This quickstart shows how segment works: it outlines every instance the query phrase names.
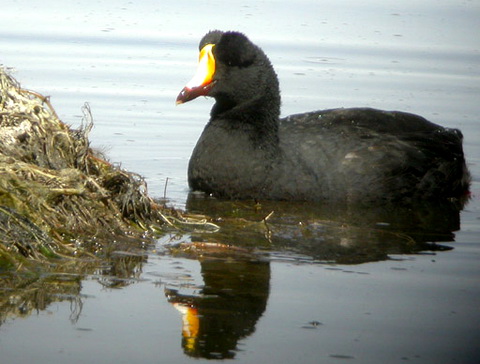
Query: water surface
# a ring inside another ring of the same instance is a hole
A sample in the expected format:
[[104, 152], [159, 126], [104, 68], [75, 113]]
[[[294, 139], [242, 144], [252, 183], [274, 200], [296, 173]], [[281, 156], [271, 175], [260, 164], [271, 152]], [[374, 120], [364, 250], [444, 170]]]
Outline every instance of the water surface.
[[[247, 221], [211, 235], [194, 233], [167, 236], [135, 257], [119, 255], [112, 264], [84, 277], [52, 277], [59, 292], [37, 287], [30, 302], [17, 301], [25, 292], [11, 293], [8, 314], [0, 328], [0, 350], [3, 363], [92, 363], [189, 363], [223, 358], [248, 363], [328, 363], [342, 361], [361, 363], [411, 362], [428, 363], [479, 363], [480, 357], [479, 225], [480, 131], [478, 124], [480, 84], [480, 5], [473, 1], [376, 2], [274, 1], [140, 2], [79, 1], [67, 4], [51, 0], [38, 3], [6, 0], [0, 14], [0, 63], [15, 68], [14, 75], [24, 86], [49, 96], [61, 119], [75, 126], [81, 122], [81, 106], [87, 101], [92, 108], [95, 126], [91, 134], [92, 145], [106, 150], [111, 160], [146, 177], [151, 195], [162, 198], [167, 177], [166, 195], [172, 204], [183, 209], [190, 203], [185, 175], [189, 156], [206, 122], [213, 100], [201, 99], [175, 108], [174, 98], [195, 71], [198, 39], [209, 29], [235, 29], [243, 31], [267, 52], [279, 75], [282, 92], [282, 115], [325, 108], [363, 106], [417, 113], [434, 122], [463, 130], [468, 163], [473, 175], [472, 200], [459, 217], [440, 209], [416, 209], [411, 215], [394, 211], [344, 211], [320, 209], [314, 206], [264, 206], [258, 214], [250, 203], [228, 206], [213, 201], [189, 206], [193, 210]], [[166, 254], [165, 245], [193, 241], [235, 244], [241, 248], [256, 248], [256, 254], [198, 259]], [[261, 220], [271, 209], [275, 212], [270, 239]]]

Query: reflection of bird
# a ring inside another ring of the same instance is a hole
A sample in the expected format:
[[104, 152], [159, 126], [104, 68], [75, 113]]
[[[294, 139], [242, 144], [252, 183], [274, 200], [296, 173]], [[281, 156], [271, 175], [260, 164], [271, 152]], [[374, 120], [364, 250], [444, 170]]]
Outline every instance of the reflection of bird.
[[173, 305], [182, 315], [182, 336], [184, 341], [184, 345], [185, 351], [190, 352], [194, 352], [197, 339], [198, 339], [199, 327], [199, 322], [198, 310], [194, 307], [187, 304], [178, 303], [174, 302]]
[[197, 144], [190, 160], [188, 178], [191, 189], [204, 191], [221, 197], [240, 198], [358, 201], [372, 200], [435, 199], [464, 196], [468, 190], [469, 178], [463, 155], [461, 131], [454, 129], [448, 129], [432, 123], [417, 115], [364, 108], [326, 110], [300, 114], [280, 119], [280, 97], [277, 77], [270, 62], [264, 52], [241, 33], [213, 31], [205, 35], [200, 43], [200, 58], [198, 72], [177, 97], [177, 103], [187, 102], [201, 95], [212, 96], [216, 101], [211, 111], [211, 118]]
[[169, 302], [182, 314], [182, 346], [186, 354], [193, 357], [216, 359], [234, 358], [237, 348], [238, 341], [254, 332], [256, 323], [265, 310], [269, 293], [270, 273], [270, 266], [268, 262], [260, 261], [252, 256], [248, 259], [224, 259], [202, 258], [201, 263], [204, 286], [198, 295], [183, 294], [174, 289], [164, 289]]

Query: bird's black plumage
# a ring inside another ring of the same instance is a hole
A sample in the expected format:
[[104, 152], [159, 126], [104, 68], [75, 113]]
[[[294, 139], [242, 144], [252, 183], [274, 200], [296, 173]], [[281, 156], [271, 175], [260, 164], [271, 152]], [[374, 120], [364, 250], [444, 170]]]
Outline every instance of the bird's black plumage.
[[[462, 135], [459, 130], [444, 128], [416, 115], [402, 112], [378, 110], [367, 108], [333, 109], [299, 114], [280, 119], [280, 91], [277, 77], [269, 60], [262, 50], [241, 33], [213, 31], [204, 36], [200, 43], [200, 48], [213, 43], [212, 53], [215, 61], [215, 72], [203, 94], [215, 98], [210, 119], [197, 143], [190, 160], [188, 171], [189, 186], [194, 190], [204, 191], [220, 197], [240, 199], [246, 198], [267, 199], [346, 201], [364, 201], [459, 198], [465, 195], [469, 186], [469, 176], [462, 149]], [[181, 94], [178, 99], [187, 101], [199, 95], [188, 98]]]

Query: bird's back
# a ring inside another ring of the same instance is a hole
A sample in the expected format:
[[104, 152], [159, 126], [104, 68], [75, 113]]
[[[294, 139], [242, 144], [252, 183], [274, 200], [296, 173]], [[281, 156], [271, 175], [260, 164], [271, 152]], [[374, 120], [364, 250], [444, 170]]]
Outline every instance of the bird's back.
[[278, 173], [274, 190], [277, 198], [288, 198], [295, 195], [307, 200], [381, 200], [432, 199], [450, 197], [459, 197], [468, 190], [469, 176], [465, 163], [462, 147], [462, 135], [459, 130], [444, 128], [416, 115], [400, 112], [392, 112], [363, 108], [333, 109], [289, 116], [280, 120], [280, 142], [283, 155], [278, 161]]

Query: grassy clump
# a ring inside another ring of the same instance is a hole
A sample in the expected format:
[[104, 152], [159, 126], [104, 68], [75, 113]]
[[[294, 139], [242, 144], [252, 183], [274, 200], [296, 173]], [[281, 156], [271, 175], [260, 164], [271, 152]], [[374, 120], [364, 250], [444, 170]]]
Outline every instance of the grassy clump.
[[170, 226], [182, 219], [176, 211], [165, 209], [148, 196], [146, 185], [142, 177], [113, 165], [90, 149], [88, 134], [93, 125], [90, 111], [87, 104], [83, 109], [84, 117], [81, 127], [73, 129], [61, 121], [47, 98], [37, 93], [23, 89], [7, 71], [0, 67], [0, 272], [27, 269], [32, 262], [51, 264], [52, 259], [60, 259], [98, 256], [102, 251], [111, 250], [112, 241], [126, 246], [147, 240], [153, 235], [144, 232], [161, 232], [166, 225]]

